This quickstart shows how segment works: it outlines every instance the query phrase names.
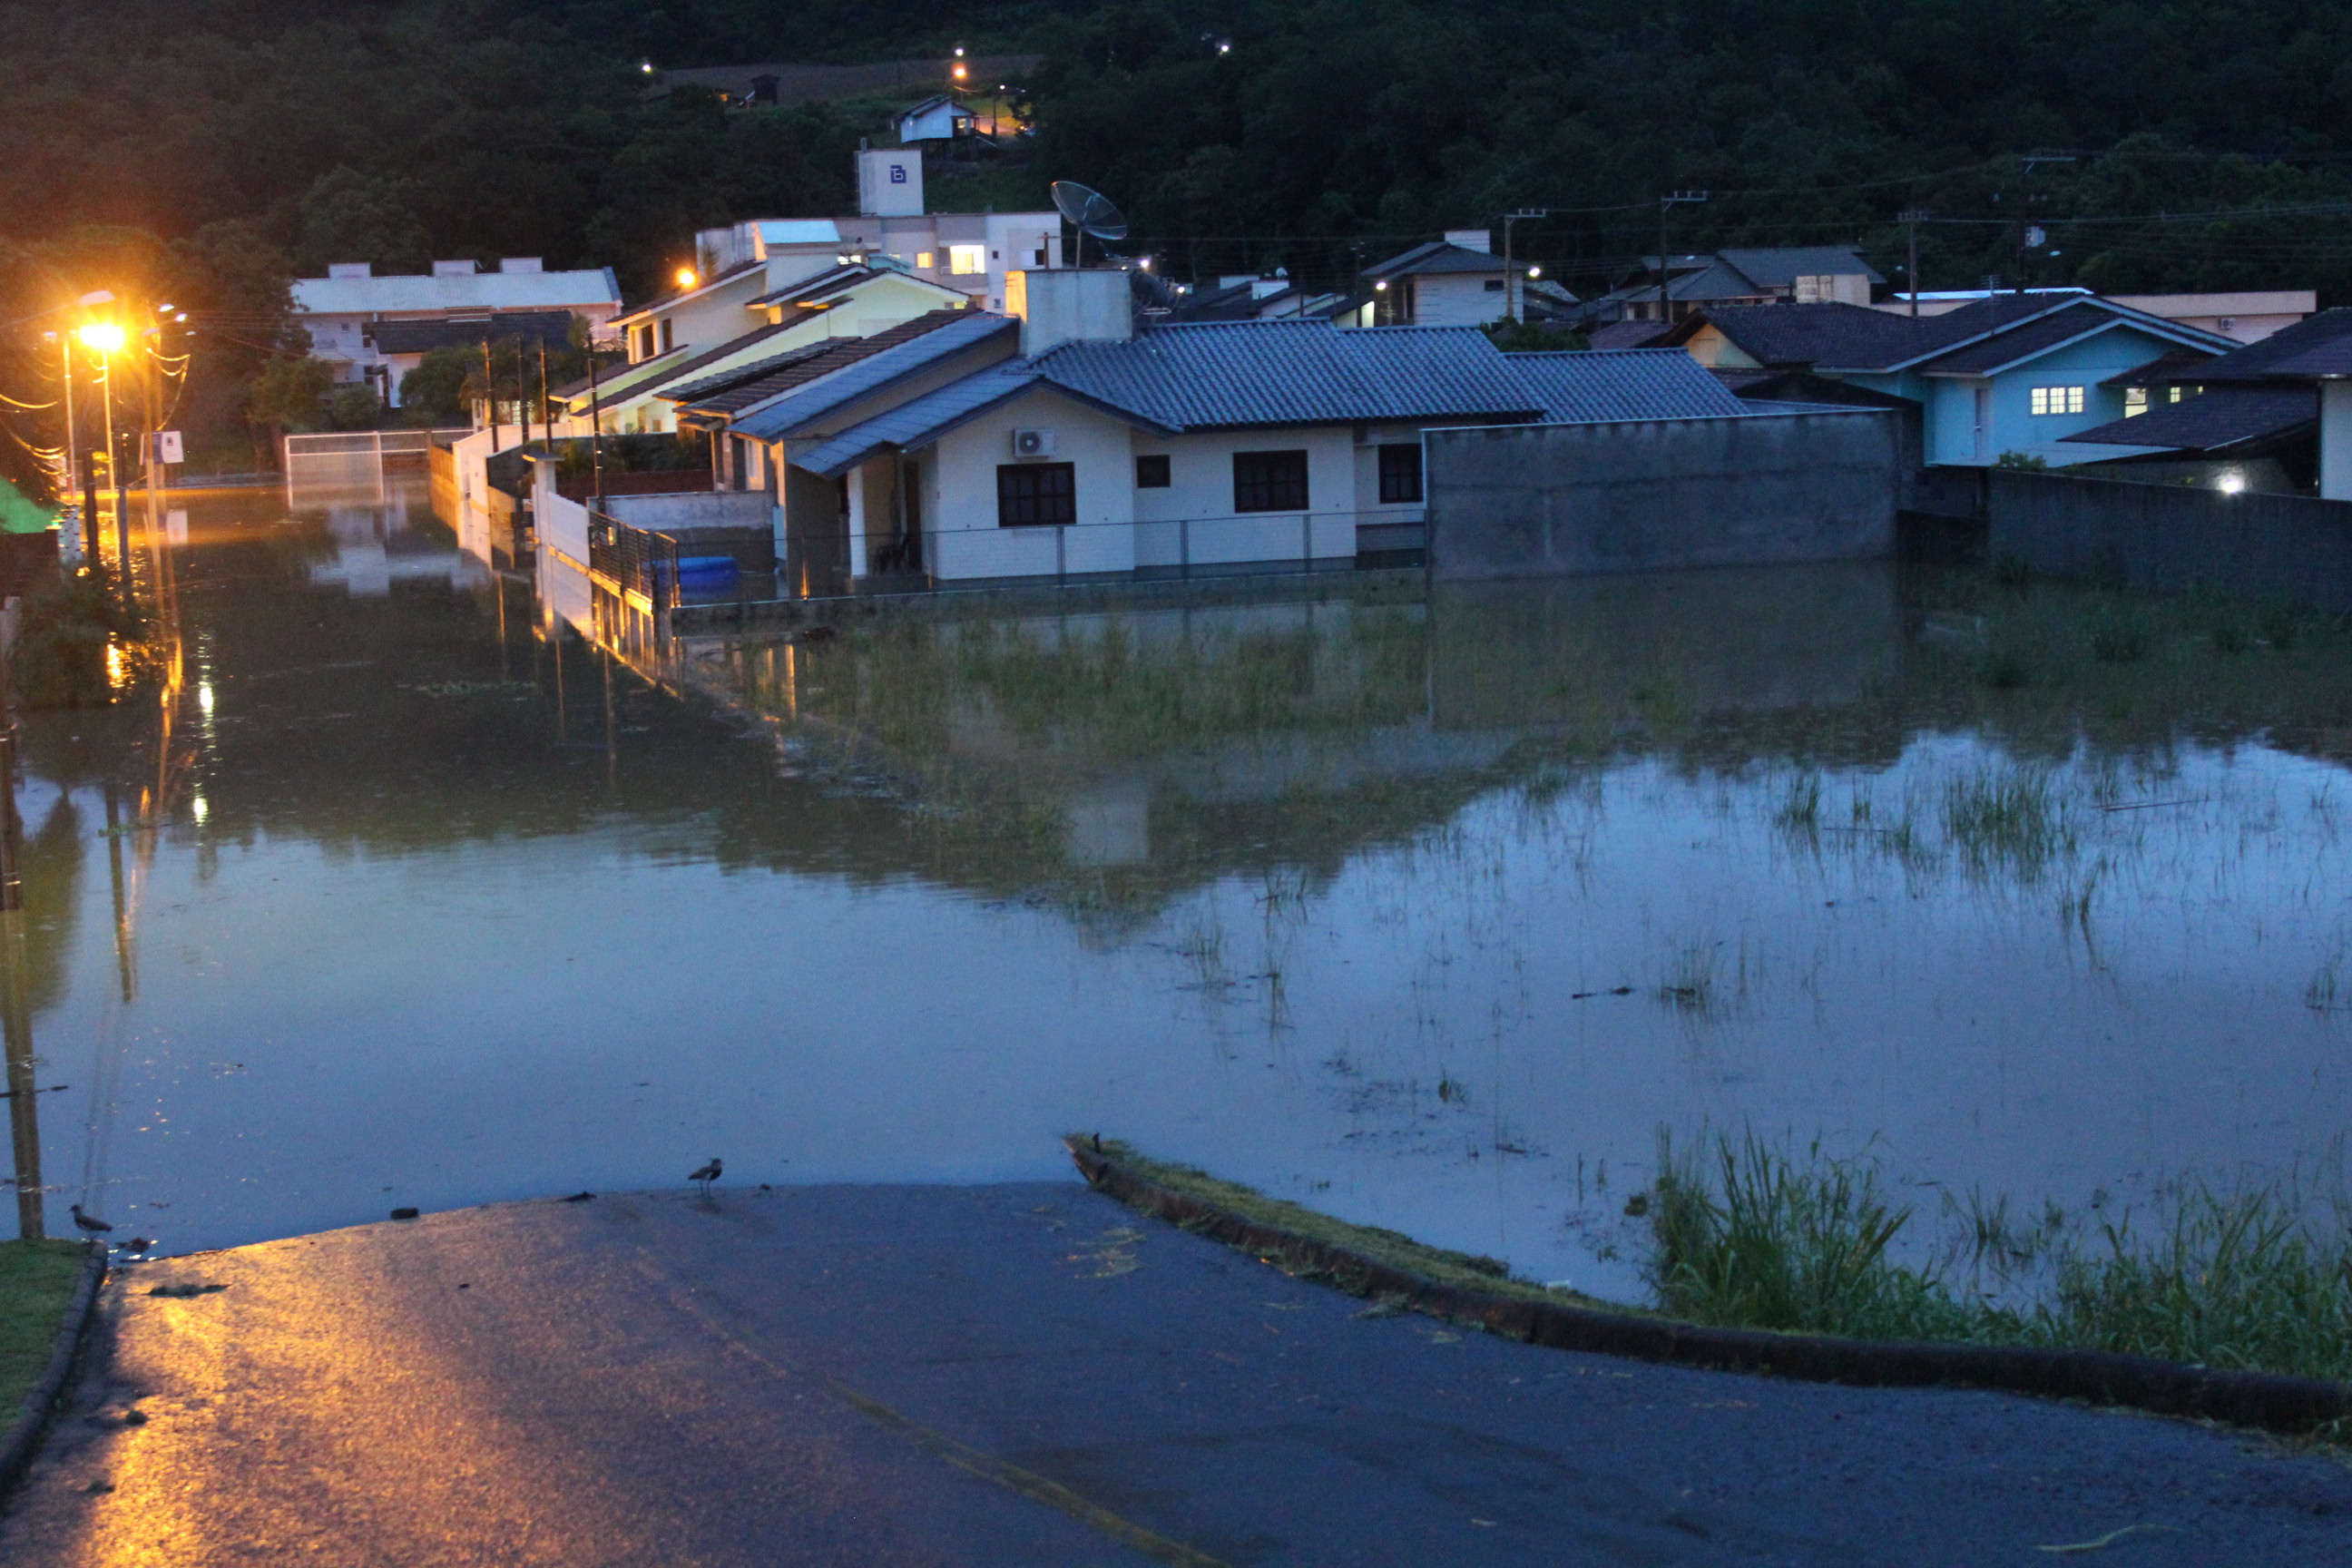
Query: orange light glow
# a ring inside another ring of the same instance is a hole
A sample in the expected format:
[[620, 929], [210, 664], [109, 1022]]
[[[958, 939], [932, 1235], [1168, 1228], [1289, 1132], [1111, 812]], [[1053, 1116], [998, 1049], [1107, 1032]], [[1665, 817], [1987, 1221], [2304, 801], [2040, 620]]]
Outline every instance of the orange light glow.
[[93, 322], [79, 328], [76, 335], [87, 348], [101, 353], [112, 353], [121, 350], [126, 341], [125, 330], [118, 324], [104, 322]]
[[680, 268], [676, 274], [676, 282], [680, 289], [692, 289], [698, 283], [698, 275], [692, 268]]

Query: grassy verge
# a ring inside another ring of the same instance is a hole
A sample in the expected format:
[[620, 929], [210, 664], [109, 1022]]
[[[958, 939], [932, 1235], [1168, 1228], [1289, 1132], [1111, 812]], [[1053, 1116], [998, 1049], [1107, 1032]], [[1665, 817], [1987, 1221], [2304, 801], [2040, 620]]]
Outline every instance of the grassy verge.
[[1115, 1140], [1103, 1139], [1099, 1152], [1132, 1172], [1171, 1191], [1208, 1203], [1256, 1222], [1292, 1231], [1311, 1240], [1349, 1249], [1372, 1260], [1444, 1285], [1486, 1291], [1497, 1295], [1622, 1311], [1628, 1309], [1576, 1293], [1512, 1278], [1506, 1264], [1493, 1258], [1433, 1247], [1394, 1231], [1353, 1224], [1213, 1176], [1195, 1168], [1156, 1161]]
[[2145, 1355], [2228, 1371], [2270, 1372], [2352, 1383], [2352, 1248], [2340, 1226], [2316, 1226], [2296, 1196], [2275, 1185], [2223, 1194], [2199, 1184], [2178, 1188], [2137, 1221], [2129, 1214], [2084, 1228], [2053, 1225], [2021, 1235], [2005, 1222], [2005, 1210], [1979, 1205], [1944, 1267], [1898, 1262], [1890, 1249], [1915, 1216], [1882, 1195], [1874, 1165], [1771, 1145], [1752, 1136], [1719, 1136], [1695, 1152], [1662, 1146], [1650, 1275], [1664, 1310], [1694, 1322], [1877, 1339], [2026, 1345]]
[[0, 1424], [10, 1420], [46, 1367], [58, 1330], [79, 1278], [83, 1249], [78, 1242], [56, 1241], [0, 1243]]

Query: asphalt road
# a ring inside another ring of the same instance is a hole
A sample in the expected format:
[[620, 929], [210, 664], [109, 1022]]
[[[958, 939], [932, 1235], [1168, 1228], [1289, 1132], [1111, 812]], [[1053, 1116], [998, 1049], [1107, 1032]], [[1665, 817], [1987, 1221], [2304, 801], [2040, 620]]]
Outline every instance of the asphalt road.
[[[302, 1563], [359, 1568], [492, 1564], [2352, 1564], [2352, 1468], [2332, 1456], [2179, 1422], [1976, 1393], [1856, 1390], [1695, 1372], [1526, 1347], [1412, 1317], [1358, 1319], [1361, 1304], [1135, 1215], [1074, 1184], [831, 1188], [621, 1195], [465, 1211], [147, 1265], [110, 1287], [104, 1356], [0, 1529], [0, 1560], [16, 1568]], [[184, 1299], [148, 1292], [194, 1283], [226, 1289]], [[2094, 1552], [2053, 1554], [2122, 1531]]]

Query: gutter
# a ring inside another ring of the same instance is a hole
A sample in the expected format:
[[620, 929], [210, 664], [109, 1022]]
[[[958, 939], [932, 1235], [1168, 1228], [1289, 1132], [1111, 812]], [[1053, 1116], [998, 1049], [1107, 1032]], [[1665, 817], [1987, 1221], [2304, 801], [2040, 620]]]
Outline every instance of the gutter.
[[105, 1246], [91, 1242], [86, 1245], [84, 1268], [42, 1373], [0, 1440], [0, 1499], [5, 1499], [24, 1478], [37, 1453], [42, 1436], [66, 1391], [88, 1331], [99, 1290], [106, 1277], [108, 1255]]

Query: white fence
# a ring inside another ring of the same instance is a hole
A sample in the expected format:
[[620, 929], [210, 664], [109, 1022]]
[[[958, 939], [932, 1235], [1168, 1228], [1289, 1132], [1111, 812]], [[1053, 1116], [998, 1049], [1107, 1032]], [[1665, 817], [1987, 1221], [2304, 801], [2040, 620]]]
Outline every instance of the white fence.
[[369, 482], [388, 461], [423, 464], [437, 436], [450, 440], [471, 433], [465, 429], [400, 429], [394, 430], [288, 435], [282, 441], [283, 470], [289, 483], [309, 485]]

